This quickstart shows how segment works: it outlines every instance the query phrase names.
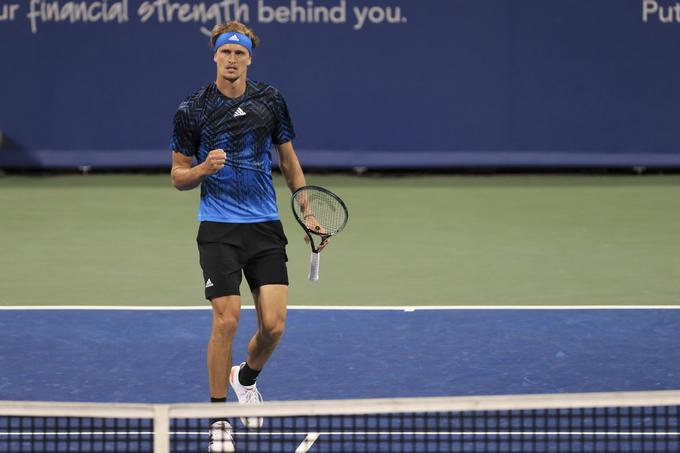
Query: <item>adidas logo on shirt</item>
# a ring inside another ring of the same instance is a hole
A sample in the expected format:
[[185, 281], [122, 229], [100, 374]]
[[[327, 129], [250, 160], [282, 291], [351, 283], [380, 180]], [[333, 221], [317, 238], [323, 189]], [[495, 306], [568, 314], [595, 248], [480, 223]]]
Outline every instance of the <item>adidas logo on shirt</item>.
[[233, 116], [234, 118], [236, 117], [245, 116], [246, 114], [246, 112], [244, 111], [239, 107], [236, 111]]
[[208, 288], [213, 286], [213, 282], [212, 284], [211, 279], [208, 279], [206, 283], [205, 288]]

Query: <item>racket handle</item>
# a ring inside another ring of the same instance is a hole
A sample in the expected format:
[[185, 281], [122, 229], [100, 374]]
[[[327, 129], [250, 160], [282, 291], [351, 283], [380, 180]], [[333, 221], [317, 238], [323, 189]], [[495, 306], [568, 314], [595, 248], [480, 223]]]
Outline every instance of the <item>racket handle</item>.
[[312, 252], [311, 254], [310, 265], [309, 280], [313, 282], [318, 281], [319, 275], [319, 261], [320, 257], [318, 252]]

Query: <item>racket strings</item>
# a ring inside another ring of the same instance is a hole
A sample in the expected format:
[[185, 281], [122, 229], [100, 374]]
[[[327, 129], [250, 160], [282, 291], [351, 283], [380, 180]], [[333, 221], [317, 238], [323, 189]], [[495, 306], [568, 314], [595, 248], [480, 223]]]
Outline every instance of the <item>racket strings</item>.
[[313, 190], [305, 190], [296, 194], [295, 212], [298, 217], [304, 223], [308, 223], [313, 218], [319, 226], [325, 230], [325, 234], [334, 234], [340, 231], [344, 226], [347, 220], [347, 212], [344, 206], [336, 198], [329, 194], [324, 192]]

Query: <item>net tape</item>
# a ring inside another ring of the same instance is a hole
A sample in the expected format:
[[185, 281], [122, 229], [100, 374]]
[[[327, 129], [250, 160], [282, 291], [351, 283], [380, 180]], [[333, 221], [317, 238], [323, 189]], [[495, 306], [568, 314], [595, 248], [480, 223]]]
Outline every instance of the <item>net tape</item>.
[[[0, 402], [0, 451], [66, 451], [185, 452], [208, 451], [207, 435], [210, 417], [230, 418], [237, 451], [402, 451], [676, 451], [680, 451], [679, 415], [680, 391], [592, 394], [525, 395], [492, 397], [422, 398], [328, 401], [270, 402], [259, 406], [240, 406], [236, 404], [119, 405], [94, 404], [88, 405], [13, 402]], [[258, 431], [242, 428], [237, 418], [245, 415], [265, 417], [265, 426]]]

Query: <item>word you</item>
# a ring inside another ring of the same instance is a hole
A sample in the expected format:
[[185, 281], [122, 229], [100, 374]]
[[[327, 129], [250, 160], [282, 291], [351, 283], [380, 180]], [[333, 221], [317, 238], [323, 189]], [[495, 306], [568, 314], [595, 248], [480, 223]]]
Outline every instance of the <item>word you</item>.
[[20, 6], [19, 4], [7, 4], [3, 5], [0, 5], [0, 21], [11, 21], [15, 20], [16, 16], [16, 12], [19, 10]]

